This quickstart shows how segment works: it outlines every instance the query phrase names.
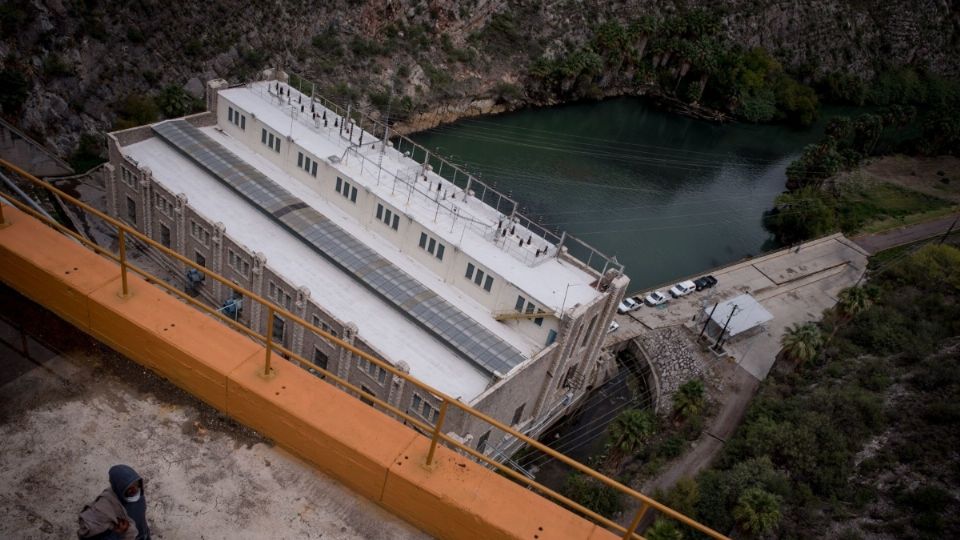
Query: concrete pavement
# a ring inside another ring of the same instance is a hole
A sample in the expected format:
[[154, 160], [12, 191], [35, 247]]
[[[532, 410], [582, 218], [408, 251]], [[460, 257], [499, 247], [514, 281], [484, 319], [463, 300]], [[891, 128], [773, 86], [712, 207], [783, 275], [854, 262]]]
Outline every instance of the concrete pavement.
[[[708, 272], [717, 278], [718, 283], [714, 288], [690, 294], [657, 307], [645, 306], [629, 314], [616, 316], [621, 328], [608, 335], [605, 344], [610, 347], [652, 329], [678, 325], [687, 326], [699, 334], [700, 322], [713, 304], [746, 293], [751, 295], [775, 317], [759, 329], [732, 338], [724, 345], [728, 352], [743, 369], [759, 380], [764, 379], [775, 361], [781, 335], [790, 325], [819, 319], [823, 311], [833, 306], [840, 291], [855, 284], [866, 269], [867, 253], [839, 233], [788, 249], [779, 251]], [[638, 293], [645, 296], [650, 290]]]
[[[14, 321], [0, 319], [0, 365], [4, 366], [0, 389], [0, 440], [5, 441], [0, 457], [0, 503], [7, 509], [0, 525], [0, 538], [67, 538], [75, 536], [78, 512], [108, 485], [106, 474], [111, 464], [128, 463], [145, 477], [149, 519], [154, 538], [236, 538], [413, 539], [427, 536], [247, 429], [235, 423], [161, 379], [86, 338], [82, 333], [1, 286], [0, 299]], [[30, 338], [16, 327], [23, 323], [33, 327]]]

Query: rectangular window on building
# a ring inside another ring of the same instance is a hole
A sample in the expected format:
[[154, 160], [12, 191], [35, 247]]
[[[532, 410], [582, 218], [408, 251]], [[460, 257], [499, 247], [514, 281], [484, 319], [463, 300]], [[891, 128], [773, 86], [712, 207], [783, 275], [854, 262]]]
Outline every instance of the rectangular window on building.
[[274, 137], [273, 133], [268, 132], [268, 146], [270, 146], [272, 148], [274, 145]]
[[471, 279], [473, 277], [475, 269], [474, 265], [471, 263], [467, 263], [467, 266], [465, 276], [467, 279]]
[[302, 152], [298, 152], [298, 160], [297, 165], [298, 167], [302, 167], [303, 165], [303, 160], [304, 156]]
[[285, 330], [285, 320], [274, 313], [273, 318], [273, 325], [272, 338], [279, 343], [283, 343], [284, 334]]
[[522, 418], [523, 412], [526, 404], [522, 404], [516, 409], [510, 426], [514, 426], [519, 424]]
[[391, 222], [391, 227], [394, 231], [399, 229], [399, 216], [395, 214], [393, 217], [392, 224]]
[[422, 403], [422, 399], [419, 394], [414, 393], [413, 396], [411, 408], [416, 411], [420, 409]]
[[162, 223], [160, 225], [160, 241], [163, 246], [169, 248], [171, 247], [171, 242], [170, 231], [169, 227]]
[[278, 135], [275, 139], [275, 143], [274, 150], [279, 153], [280, 151], [280, 138]]
[[519, 295], [518, 294], [517, 300], [515, 304], [515, 311], [522, 313], [525, 303], [526, 302], [524, 297]]
[[304, 170], [308, 172], [310, 172], [309, 171], [311, 167], [311, 159], [308, 157], [306, 157], [305, 161]]
[[438, 244], [437, 248], [436, 257], [438, 259], [442, 261], [445, 249], [445, 246], [442, 244]]
[[477, 444], [476, 448], [479, 453], [484, 453], [490, 435], [490, 431], [488, 431], [479, 438]]
[[133, 191], [137, 191], [137, 186], [136, 175], [131, 171], [125, 167], [121, 167], [120, 172], [122, 182], [132, 189]]
[[338, 193], [341, 192], [343, 180], [339, 177], [337, 177], [335, 187], [335, 189]]
[[435, 250], [436, 243], [435, 239], [431, 238], [430, 237], [428, 245], [427, 250], [430, 254], [434, 254]]
[[311, 176], [316, 177], [317, 175], [318, 165], [317, 167], [317, 162], [314, 161], [311, 166], [311, 171], [310, 169]]
[[234, 111], [232, 107], [228, 107], [228, 121], [231, 123], [233, 123]]
[[127, 204], [127, 215], [128, 219], [132, 224], [136, 225], [137, 221], [136, 203], [133, 198], [129, 197], [126, 198]]
[[360, 400], [364, 403], [368, 405], [373, 406], [374, 405], [374, 401], [364, 396], [364, 394], [376, 397], [376, 394], [372, 390], [362, 384], [361, 387], [362, 392], [359, 396]]
[[382, 219], [384, 208], [382, 204], [378, 204], [377, 207], [376, 214], [376, 218], [378, 219]]
[[543, 317], [539, 317], [539, 318], [534, 319], [534, 324], [536, 324], [538, 326], [542, 326], [544, 319]]
[[358, 191], [356, 187], [352, 187], [351, 189], [350, 200], [355, 203], [357, 201], [357, 197]]
[[228, 266], [230, 267], [243, 276], [247, 278], [250, 268], [250, 264], [242, 257], [233, 250], [228, 248]]
[[209, 246], [210, 242], [210, 233], [203, 227], [198, 224], [195, 220], [191, 220], [191, 236], [204, 246]]
[[240, 126], [241, 130], [245, 130], [245, 115], [241, 115], [240, 120]]
[[483, 287], [485, 291], [490, 292], [492, 288], [493, 283], [493, 279], [492, 277], [488, 275], [483, 286]]
[[389, 224], [392, 219], [392, 214], [391, 210], [387, 209], [385, 211], [385, 215], [384, 220], [385, 224]]
[[155, 206], [160, 212], [168, 217], [173, 217], [173, 205], [167, 198], [163, 196], [158, 193], [155, 193]]
[[328, 358], [326, 354], [322, 352], [319, 348], [315, 347], [314, 346], [313, 363], [320, 368], [326, 370], [328, 365]]
[[421, 248], [425, 249], [427, 243], [428, 237], [425, 233], [421, 233], [418, 245]]
[[267, 143], [267, 130], [262, 128], [261, 135], [261, 141], [265, 146]]
[[205, 260], [205, 256], [200, 253], [199, 251], [195, 251], [195, 262], [200, 266], [206, 268]]
[[547, 339], [545, 343], [545, 347], [548, 346], [552, 345], [555, 341], [557, 337], [557, 333], [555, 329], [550, 329], [548, 333]]
[[483, 271], [479, 269], [478, 268], [474, 276], [474, 283], [477, 285], [481, 285], [483, 282], [484, 275], [485, 275]]

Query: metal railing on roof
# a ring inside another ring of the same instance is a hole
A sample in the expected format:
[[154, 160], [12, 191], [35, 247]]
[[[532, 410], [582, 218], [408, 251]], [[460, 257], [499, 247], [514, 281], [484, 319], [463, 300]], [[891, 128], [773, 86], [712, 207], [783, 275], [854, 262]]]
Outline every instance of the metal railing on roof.
[[391, 140], [399, 153], [424, 166], [429, 165], [434, 172], [465, 192], [473, 192], [475, 197], [508, 218], [513, 219], [529, 232], [542, 238], [557, 247], [557, 254], [580, 261], [582, 267], [602, 275], [610, 268], [622, 274], [625, 266], [613, 257], [608, 256], [581, 240], [565, 232], [557, 234], [538, 224], [520, 212], [518, 202], [475, 177], [461, 168], [405, 136], [392, 133], [389, 126], [350, 106], [345, 110], [330, 100], [316, 93], [316, 84], [308, 81], [298, 74], [290, 73], [290, 81], [287, 85], [293, 88], [295, 80], [297, 92], [306, 97], [306, 84], [310, 85], [310, 98], [341, 117], [355, 120], [362, 131], [366, 131], [379, 140]]
[[[11, 197], [6, 199], [20, 210], [79, 242], [96, 253], [118, 263], [121, 282], [119, 293], [122, 297], [129, 296], [128, 273], [134, 272], [151, 284], [158, 286], [264, 346], [265, 350], [263, 374], [268, 379], [275, 372], [271, 366], [273, 355], [280, 354], [301, 368], [322, 372], [325, 380], [347, 390], [352, 395], [403, 419], [412, 428], [430, 435], [431, 443], [426, 459], [427, 466], [433, 463], [437, 445], [442, 443], [473, 458], [547, 498], [617, 533], [622, 533], [624, 539], [643, 538], [636, 532], [642, 520], [651, 509], [712, 538], [727, 539], [722, 534], [613, 479], [608, 477], [454, 398], [422, 382], [409, 374], [341, 339], [252, 291], [240, 287], [230, 279], [213, 272], [154, 240], [127, 224], [100, 211], [0, 158], [0, 166], [14, 173], [35, 187], [55, 194], [65, 203], [72, 205], [117, 230], [118, 249], [116, 254]], [[641, 503], [629, 526], [625, 527], [518, 472], [484, 453], [466, 445], [456, 437], [441, 431], [450, 406], [495, 428], [608, 487]], [[273, 333], [274, 314], [283, 317], [287, 324], [297, 324], [316, 335], [404, 380], [420, 390], [436, 396], [440, 401], [439, 415], [436, 422], [432, 424], [393, 405], [326, 369], [319, 366], [274, 340]], [[257, 332], [169, 284], [162, 278], [132, 264], [127, 258], [128, 241], [156, 252], [199, 272], [266, 309], [267, 328], [264, 333]], [[4, 198], [0, 197], [0, 228], [7, 226], [3, 211]]]

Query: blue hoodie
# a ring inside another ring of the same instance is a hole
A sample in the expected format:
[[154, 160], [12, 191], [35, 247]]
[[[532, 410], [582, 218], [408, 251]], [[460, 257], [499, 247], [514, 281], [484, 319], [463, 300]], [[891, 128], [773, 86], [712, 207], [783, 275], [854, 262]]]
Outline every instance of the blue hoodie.
[[[120, 501], [129, 516], [136, 524], [138, 531], [137, 540], [150, 540], [150, 533], [145, 516], [146, 510], [146, 502], [142, 479], [132, 468], [126, 465], [115, 465], [109, 469], [109, 479], [112, 490]], [[139, 485], [141, 496], [137, 502], [126, 502], [124, 494], [126, 490], [135, 483]]]

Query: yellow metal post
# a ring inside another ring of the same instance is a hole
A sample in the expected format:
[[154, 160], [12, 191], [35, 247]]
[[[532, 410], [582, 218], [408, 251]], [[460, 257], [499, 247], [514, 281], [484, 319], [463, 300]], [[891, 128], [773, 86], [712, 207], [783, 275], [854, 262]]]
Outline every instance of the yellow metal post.
[[265, 358], [265, 365], [263, 375], [266, 378], [270, 377], [271, 373], [272, 336], [274, 324], [274, 311], [272, 306], [267, 305], [267, 327], [265, 349], [266, 349]]
[[441, 431], [445, 418], [448, 405], [447, 401], [443, 400], [440, 407], [438, 419], [433, 431], [431, 443], [426, 461], [428, 467], [432, 464]]
[[639, 509], [632, 522], [630, 526], [623, 537], [624, 540], [630, 540], [638, 527], [641, 521], [648, 510], [650, 506], [646, 503], [643, 503]]
[[126, 249], [125, 232], [123, 228], [118, 228], [119, 248], [119, 255], [121, 271], [121, 282], [122, 288], [119, 296], [122, 298], [126, 298], [129, 296], [126, 259]]

